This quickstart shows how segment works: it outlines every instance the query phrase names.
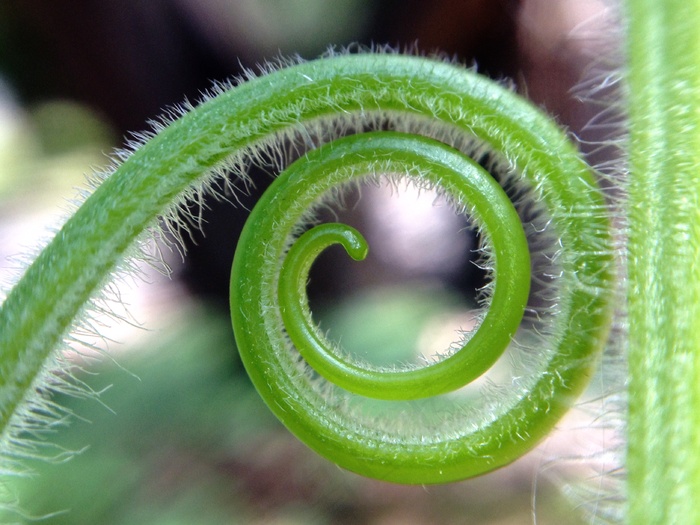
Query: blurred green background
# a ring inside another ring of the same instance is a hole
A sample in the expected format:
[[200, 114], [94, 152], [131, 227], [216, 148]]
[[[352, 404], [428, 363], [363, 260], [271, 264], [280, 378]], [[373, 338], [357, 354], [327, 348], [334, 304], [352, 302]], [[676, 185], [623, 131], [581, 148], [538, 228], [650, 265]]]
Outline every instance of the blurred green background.
[[[6, 480], [22, 512], [0, 516], [7, 523], [87, 524], [519, 524], [532, 522], [534, 483], [538, 524], [579, 524], [578, 511], [539, 470], [549, 457], [541, 450], [503, 470], [475, 480], [438, 487], [404, 487], [368, 480], [341, 470], [307, 450], [276, 422], [250, 385], [237, 356], [227, 314], [228, 273], [236, 236], [246, 213], [212, 204], [203, 233], [194, 235], [184, 266], [176, 253], [165, 255], [174, 270], [172, 282], [146, 271], [153, 285], [130, 283], [124, 294], [127, 309], [145, 328], [105, 328], [105, 338], [120, 342], [97, 341], [112, 357], [69, 354], [76, 376], [99, 394], [98, 399], [57, 398], [75, 416], [43, 437], [46, 460], [28, 462], [28, 476]], [[496, 78], [513, 77], [527, 95], [581, 135], [593, 109], [570, 93], [590, 59], [589, 41], [572, 30], [595, 15], [598, 2], [511, 0], [417, 1], [325, 0], [68, 0], [19, 0], [0, 3], [0, 283], [6, 292], [22, 265], [13, 255], [33, 250], [91, 171], [107, 164], [110, 152], [168, 105], [195, 98], [215, 80], [227, 78], [270, 57], [296, 53], [311, 59], [332, 45], [388, 43], [396, 47], [417, 45], [423, 51], [440, 50]], [[343, 336], [343, 344], [391, 360], [442, 319], [450, 320], [466, 309], [479, 278], [469, 263], [466, 258], [446, 268], [405, 269], [383, 260], [339, 278], [335, 272], [346, 263], [329, 263], [316, 277], [312, 293], [324, 324]]]

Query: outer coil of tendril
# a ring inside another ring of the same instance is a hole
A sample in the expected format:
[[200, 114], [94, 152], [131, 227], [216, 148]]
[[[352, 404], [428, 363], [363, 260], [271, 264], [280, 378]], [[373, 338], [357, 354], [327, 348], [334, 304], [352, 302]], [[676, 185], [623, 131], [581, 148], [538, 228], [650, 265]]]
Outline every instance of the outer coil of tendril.
[[[560, 417], [582, 384], [568, 379], [572, 371], [588, 376], [592, 361], [582, 357], [577, 329], [587, 330], [585, 354], [590, 357], [600, 343], [600, 337], [589, 337], [594, 330], [605, 334], [606, 325], [586, 326], [588, 320], [599, 320], [600, 308], [587, 320], [584, 306], [573, 307], [580, 289], [569, 288], [569, 333], [563, 330], [560, 349], [533, 388], [494, 419], [483, 418], [477, 429], [466, 424], [463, 432], [435, 436], [432, 422], [421, 423], [421, 414], [450, 401], [448, 394], [480, 376], [500, 357], [517, 330], [527, 303], [530, 284], [530, 262], [527, 242], [517, 214], [503, 190], [483, 168], [454, 149], [430, 139], [391, 132], [374, 132], [340, 139], [311, 152], [287, 168], [255, 207], [240, 239], [232, 270], [231, 287], [232, 320], [242, 359], [257, 389], [282, 422], [309, 446], [341, 466], [368, 476], [404, 483], [431, 483], [452, 481], [483, 473], [513, 460], [533, 446]], [[383, 370], [349, 360], [330, 344], [313, 324], [305, 291], [310, 266], [319, 253], [332, 244], [341, 244], [353, 259], [363, 260], [369, 246], [356, 230], [341, 224], [321, 224], [296, 237], [299, 219], [328, 189], [376, 173], [400, 173], [422, 180], [424, 186], [437, 186], [467, 211], [491, 243], [495, 265], [495, 288], [488, 312], [476, 333], [460, 351], [437, 363], [415, 370]], [[579, 270], [592, 269], [604, 277], [608, 252], [592, 250], [578, 259]], [[599, 242], [600, 223], [588, 227], [582, 223], [567, 231], [574, 243]], [[399, 403], [395, 413], [412, 414], [392, 422], [383, 403]], [[415, 405], [409, 400], [437, 398], [437, 405]], [[601, 295], [601, 289], [587, 290], [587, 294]], [[405, 429], [408, 420], [417, 428]], [[591, 194], [580, 195], [587, 202]]]

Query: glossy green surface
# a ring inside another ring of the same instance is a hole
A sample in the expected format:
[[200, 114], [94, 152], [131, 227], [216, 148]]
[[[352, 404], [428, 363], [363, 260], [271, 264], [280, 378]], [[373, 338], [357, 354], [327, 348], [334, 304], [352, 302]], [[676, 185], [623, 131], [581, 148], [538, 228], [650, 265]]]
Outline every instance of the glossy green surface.
[[281, 269], [279, 306], [287, 333], [297, 349], [312, 368], [331, 382], [356, 394], [383, 399], [415, 399], [447, 393], [468, 384], [488, 370], [503, 353], [520, 325], [530, 290], [530, 259], [525, 234], [516, 211], [505, 193], [490, 174], [470, 159], [439, 143], [413, 136], [383, 132], [349, 137], [333, 142], [332, 146], [316, 150], [288, 168], [269, 190], [276, 197], [263, 200], [250, 217], [250, 232], [239, 246], [239, 250], [270, 250], [270, 246], [261, 246], [257, 233], [271, 227], [292, 229], [281, 218], [293, 196], [303, 196], [306, 203], [315, 195], [302, 190], [328, 176], [333, 165], [340, 162], [348, 178], [347, 182], [372, 172], [378, 167], [386, 173], [400, 172], [411, 166], [411, 174], [425, 185], [444, 187], [455, 201], [469, 206], [479, 228], [492, 244], [497, 277], [489, 311], [478, 330], [458, 352], [438, 363], [413, 370], [376, 369], [353, 362], [334, 351], [312, 322], [304, 292], [311, 263], [323, 249], [335, 243], [342, 243], [355, 259], [363, 258], [367, 248], [361, 237], [340, 225], [320, 225], [306, 233], [291, 248]]

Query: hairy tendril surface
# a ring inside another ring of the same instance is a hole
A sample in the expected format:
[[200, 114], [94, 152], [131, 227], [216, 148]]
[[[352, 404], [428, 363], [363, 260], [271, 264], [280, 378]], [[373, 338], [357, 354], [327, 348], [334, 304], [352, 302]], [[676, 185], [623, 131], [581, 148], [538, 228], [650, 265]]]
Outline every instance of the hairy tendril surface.
[[[160, 216], [172, 216], [194, 188], [211, 185], [224, 170], [235, 171], [277, 140], [314, 135], [312, 142], [331, 141], [305, 153], [281, 174], [252, 212], [238, 246], [231, 278], [231, 311], [236, 340], [246, 368], [265, 401], [290, 430], [313, 449], [343, 467], [368, 476], [403, 483], [441, 483], [478, 475], [516, 460], [549, 432], [588, 382], [609, 329], [612, 251], [604, 199], [591, 172], [561, 130], [533, 107], [503, 87], [459, 67], [420, 57], [367, 54], [329, 57], [284, 68], [217, 94], [160, 130], [113, 171], [63, 227], [8, 296], [0, 311], [0, 422], [4, 442], [11, 443], [24, 422], [43, 410], [36, 393], [55, 348], [59, 347], [114, 270]], [[341, 244], [352, 258], [362, 259], [369, 248], [359, 232], [340, 224], [318, 224], [299, 236], [311, 208], [332, 188], [385, 173], [397, 174], [439, 191], [475, 221], [489, 249], [493, 283], [486, 314], [461, 349], [434, 363], [411, 369], [382, 369], [349, 359], [331, 345], [313, 324], [304, 290], [314, 257], [331, 244]], [[503, 177], [524, 188], [546, 216], [547, 257], [557, 269], [555, 288], [543, 310], [532, 305], [532, 286], [540, 276], [532, 272], [530, 236], [537, 227], [521, 223], [518, 208], [494, 177], [459, 149], [487, 153], [497, 160]], [[475, 401], [460, 388], [479, 377], [513, 344], [538, 364], [527, 378], [512, 378], [513, 391], [492, 400], [486, 395]], [[357, 133], [333, 141], [315, 131], [325, 122]], [[383, 128], [388, 121], [397, 131], [357, 132], [369, 128]]]

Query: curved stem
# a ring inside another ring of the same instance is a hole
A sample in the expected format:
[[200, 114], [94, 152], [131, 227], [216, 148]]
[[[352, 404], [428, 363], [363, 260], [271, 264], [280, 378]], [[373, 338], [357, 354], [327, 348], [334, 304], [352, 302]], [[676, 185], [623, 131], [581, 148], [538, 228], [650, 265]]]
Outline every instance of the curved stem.
[[629, 492], [629, 523], [700, 523], [700, 508], [695, 502], [700, 491], [700, 312], [700, 125], [700, 40], [697, 35], [700, 24], [700, 2], [673, 0], [628, 0], [628, 75], [630, 127], [629, 244], [629, 406], [627, 463]]

